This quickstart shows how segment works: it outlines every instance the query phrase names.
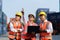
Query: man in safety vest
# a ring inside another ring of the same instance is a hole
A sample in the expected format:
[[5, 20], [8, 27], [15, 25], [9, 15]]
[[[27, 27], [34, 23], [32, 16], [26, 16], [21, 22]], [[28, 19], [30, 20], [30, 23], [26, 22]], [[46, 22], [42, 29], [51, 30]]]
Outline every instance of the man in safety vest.
[[8, 31], [9, 35], [8, 36], [9, 40], [15, 40], [13, 39], [20, 40], [21, 40], [21, 33], [23, 30], [23, 26], [21, 22], [19, 21], [21, 21], [22, 13], [21, 12], [17, 12], [15, 16], [17, 16], [12, 20], [10, 20], [9, 26], [10, 30]]
[[28, 26], [36, 26], [38, 25], [34, 22], [35, 18], [33, 14], [29, 14], [28, 16], [29, 20], [25, 26], [24, 31], [25, 35], [26, 33], [25, 40], [36, 40], [35, 34], [34, 33], [32, 34], [27, 34], [27, 30]]
[[46, 12], [42, 11], [39, 13], [40, 22], [40, 26], [39, 24], [40, 28], [40, 40], [52, 40], [52, 31], [53, 33], [52, 23], [46, 19], [47, 15]]

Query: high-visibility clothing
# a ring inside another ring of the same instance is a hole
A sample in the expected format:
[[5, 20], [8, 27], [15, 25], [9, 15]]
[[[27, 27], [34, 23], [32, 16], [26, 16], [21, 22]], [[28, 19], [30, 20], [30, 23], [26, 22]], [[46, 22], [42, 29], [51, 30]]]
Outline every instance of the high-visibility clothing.
[[17, 40], [21, 40], [21, 34], [22, 24], [20, 23], [16, 24], [16, 22], [12, 22], [14, 23], [10, 23], [9, 28], [10, 26], [10, 31], [7, 33], [9, 33], [8, 37], [11, 39], [17, 38], [15, 39]]
[[29, 26], [37, 26], [37, 24], [35, 23], [30, 23], [30, 22], [29, 20], [25, 26], [25, 32], [27, 32], [28, 25]]
[[29, 39], [33, 40], [36, 40], [35, 35], [36, 34], [27, 34], [27, 30], [28, 26], [37, 26], [37, 24], [35, 23], [31, 23], [29, 20], [25, 26], [23, 34], [24, 32], [25, 34], [26, 35], [22, 37], [26, 39], [24, 40], [31, 40]]
[[8, 22], [7, 27], [8, 33], [10, 30], [10, 22], [9, 24]]
[[50, 22], [46, 20], [44, 21], [46, 22], [40, 23], [40, 29], [43, 30], [47, 31], [45, 32], [42, 31], [40, 34], [41, 40], [47, 40], [52, 39], [52, 32], [53, 28], [52, 27], [51, 22]]

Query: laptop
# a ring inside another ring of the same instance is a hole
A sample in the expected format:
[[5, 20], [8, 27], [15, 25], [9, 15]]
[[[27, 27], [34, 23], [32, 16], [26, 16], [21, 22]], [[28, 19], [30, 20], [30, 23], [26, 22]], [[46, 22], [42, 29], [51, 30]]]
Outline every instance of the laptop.
[[41, 26], [28, 26], [28, 28], [27, 32], [30, 33], [34, 32], [35, 33], [39, 33], [40, 27]]

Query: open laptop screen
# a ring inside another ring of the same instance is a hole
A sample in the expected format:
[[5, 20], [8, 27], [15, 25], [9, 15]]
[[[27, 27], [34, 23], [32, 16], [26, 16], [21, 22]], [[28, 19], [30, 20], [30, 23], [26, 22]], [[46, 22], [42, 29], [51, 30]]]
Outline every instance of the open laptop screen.
[[39, 33], [40, 26], [28, 26], [28, 28], [27, 32], [30, 33], [34, 32], [35, 33]]

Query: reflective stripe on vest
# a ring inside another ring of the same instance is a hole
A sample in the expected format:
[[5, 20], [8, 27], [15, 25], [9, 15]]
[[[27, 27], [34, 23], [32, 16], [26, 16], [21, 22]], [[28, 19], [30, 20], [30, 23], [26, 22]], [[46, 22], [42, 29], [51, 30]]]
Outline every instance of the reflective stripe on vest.
[[17, 23], [13, 23], [13, 27], [16, 29], [18, 29], [22, 28], [22, 25], [18, 23], [18, 25], [15, 24]]
[[[40, 23], [40, 29], [45, 30], [47, 29], [47, 26], [49, 22], [44, 22], [44, 24]], [[50, 33], [42, 32], [41, 31], [40, 36], [44, 37], [45, 36], [50, 36]]]
[[[18, 29], [22, 28], [22, 25], [20, 24], [18, 24], [18, 27], [14, 21], [13, 25], [14, 29]], [[10, 29], [9, 33], [10, 35], [14, 35], [14, 31], [13, 33]], [[9, 25], [9, 27], [10, 27], [10, 26]]]

